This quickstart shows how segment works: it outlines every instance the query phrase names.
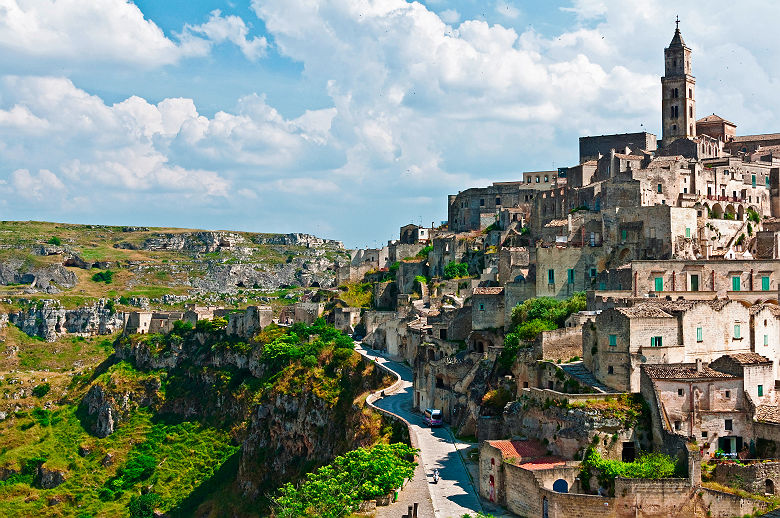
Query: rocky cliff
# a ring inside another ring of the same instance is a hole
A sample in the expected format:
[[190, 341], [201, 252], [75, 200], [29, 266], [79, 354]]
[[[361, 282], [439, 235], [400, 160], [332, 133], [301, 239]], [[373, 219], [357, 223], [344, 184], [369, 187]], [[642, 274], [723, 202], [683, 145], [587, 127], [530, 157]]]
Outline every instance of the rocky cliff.
[[[98, 437], [106, 437], [124, 425], [136, 408], [147, 407], [155, 413], [219, 424], [232, 430], [235, 442], [242, 444], [236, 485], [245, 496], [255, 497], [287, 480], [294, 479], [313, 466], [326, 463], [336, 456], [354, 448], [376, 443], [383, 420], [365, 407], [360, 395], [391, 382], [381, 372], [351, 349], [352, 341], [329, 326], [299, 326], [292, 331], [271, 326], [248, 344], [217, 330], [202, 332], [182, 328], [164, 337], [149, 335], [121, 336], [115, 344], [115, 364], [94, 380], [80, 406], [85, 426]], [[267, 347], [273, 347], [274, 353], [265, 353]], [[280, 355], [289, 358], [279, 363]], [[283, 343], [272, 340], [283, 337]]]
[[89, 335], [111, 334], [122, 329], [124, 325], [124, 313], [114, 311], [113, 306], [106, 301], [100, 300], [88, 306], [75, 309], [63, 309], [58, 301], [52, 300], [43, 300], [32, 304], [28, 307], [17, 312], [8, 313], [8, 321], [18, 327], [28, 335], [40, 337], [48, 341], [54, 341], [59, 336], [66, 333]]

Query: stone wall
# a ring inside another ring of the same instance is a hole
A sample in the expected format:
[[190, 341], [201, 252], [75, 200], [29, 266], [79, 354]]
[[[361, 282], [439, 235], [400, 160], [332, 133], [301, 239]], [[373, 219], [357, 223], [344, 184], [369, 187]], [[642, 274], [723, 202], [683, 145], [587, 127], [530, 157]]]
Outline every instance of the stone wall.
[[775, 461], [769, 462], [757, 462], [746, 465], [741, 465], [731, 461], [724, 461], [718, 463], [714, 471], [715, 480], [722, 484], [742, 489], [751, 493], [776, 495], [780, 489], [780, 462]]
[[537, 340], [542, 351], [542, 355], [545, 360], [562, 361], [567, 361], [574, 357], [582, 357], [582, 330], [581, 326], [577, 326], [542, 332]]

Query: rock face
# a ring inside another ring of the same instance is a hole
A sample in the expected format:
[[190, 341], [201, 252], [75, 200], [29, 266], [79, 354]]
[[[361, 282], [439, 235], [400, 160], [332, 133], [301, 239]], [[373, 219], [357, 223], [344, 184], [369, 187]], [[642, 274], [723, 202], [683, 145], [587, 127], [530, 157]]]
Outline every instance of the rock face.
[[39, 484], [42, 489], [52, 489], [64, 483], [66, 479], [64, 471], [56, 470], [51, 470], [41, 465], [38, 470]]
[[[295, 478], [312, 465], [322, 464], [349, 450], [370, 445], [374, 439], [368, 428], [362, 426], [361, 420], [368, 419], [361, 412], [361, 408], [350, 401], [348, 405], [333, 405], [322, 399], [309, 387], [300, 394], [277, 394], [274, 398], [255, 407], [252, 413], [246, 439], [243, 441], [237, 482], [244, 495], [250, 498], [256, 497], [270, 484]], [[358, 392], [380, 388], [381, 378], [377, 370], [372, 370], [373, 374], [364, 378]], [[341, 376], [349, 376], [348, 372]]]
[[32, 288], [51, 293], [59, 292], [57, 286], [69, 288], [77, 285], [77, 276], [59, 264], [40, 266], [30, 265], [20, 259], [8, 259], [0, 263], [0, 285], [21, 284], [27, 284]]
[[132, 389], [123, 389], [111, 390], [100, 384], [93, 385], [84, 398], [81, 403], [86, 410], [87, 415], [92, 418], [91, 431], [98, 437], [103, 438], [113, 433], [120, 422], [128, 418], [131, 410], [140, 406], [152, 406], [160, 402], [157, 392], [160, 388], [159, 380], [152, 378]]
[[59, 336], [65, 333], [70, 333], [86, 335], [94, 335], [109, 334], [124, 328], [124, 314], [115, 311], [103, 301], [91, 306], [67, 310], [60, 307], [59, 303], [53, 300], [44, 300], [35, 306], [17, 313], [8, 314], [8, 320], [30, 336], [38, 336], [48, 341], [54, 341]]
[[147, 239], [139, 246], [126, 242], [116, 245], [117, 248], [155, 251], [170, 250], [181, 251], [193, 253], [209, 253], [218, 251], [223, 248], [231, 248], [245, 241], [244, 237], [238, 234], [227, 232], [219, 232], [203, 231], [199, 232], [167, 233], [155, 235]]
[[206, 273], [202, 278], [193, 279], [192, 283], [193, 287], [200, 291], [217, 292], [233, 292], [240, 288], [249, 288], [256, 287], [261, 288], [276, 289], [282, 286], [301, 285], [301, 286], [334, 287], [336, 279], [336, 267], [334, 262], [324, 257], [295, 257], [291, 262], [287, 263], [272, 265], [252, 263], [232, 264], [210, 263]]
[[344, 247], [342, 242], [338, 241], [320, 238], [309, 234], [293, 233], [288, 234], [259, 235], [254, 238], [254, 242], [260, 244], [286, 245], [290, 246], [323, 247], [321, 246], [343, 249]]

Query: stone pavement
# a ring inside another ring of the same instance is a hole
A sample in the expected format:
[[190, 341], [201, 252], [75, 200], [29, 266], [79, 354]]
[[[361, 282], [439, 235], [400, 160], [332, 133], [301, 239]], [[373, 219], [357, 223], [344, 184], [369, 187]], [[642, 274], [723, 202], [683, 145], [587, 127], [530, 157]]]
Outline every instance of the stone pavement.
[[[388, 393], [386, 397], [375, 401], [375, 405], [402, 417], [410, 423], [410, 434], [415, 434], [417, 446], [420, 450], [420, 464], [418, 471], [422, 470], [423, 478], [418, 479], [417, 474], [411, 484], [415, 484], [414, 489], [409, 486], [399, 495], [404, 498], [407, 490], [425, 492], [422, 488], [426, 486], [433, 509], [433, 514], [424, 514], [418, 507], [418, 517], [460, 518], [465, 514], [475, 515], [483, 509], [465, 465], [456, 447], [454, 438], [448, 427], [435, 428], [431, 429], [424, 425], [422, 417], [412, 410], [412, 372], [410, 368], [400, 363], [388, 360], [369, 349], [357, 347], [358, 352], [371, 359], [389, 368], [401, 377], [402, 382], [392, 394]], [[377, 517], [393, 516], [398, 517], [406, 513], [406, 505], [401, 506], [395, 504], [384, 509], [378, 508]], [[437, 485], [430, 483], [434, 468], [439, 470], [441, 477]], [[424, 479], [425, 485], [419, 485]], [[398, 514], [384, 514], [390, 512]]]

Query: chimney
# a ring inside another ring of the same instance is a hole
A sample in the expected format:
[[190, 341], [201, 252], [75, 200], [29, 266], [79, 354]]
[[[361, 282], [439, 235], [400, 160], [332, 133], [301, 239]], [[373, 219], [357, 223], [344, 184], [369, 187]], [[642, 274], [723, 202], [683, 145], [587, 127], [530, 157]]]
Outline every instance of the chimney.
[[696, 371], [697, 373], [701, 373], [703, 369], [703, 364], [702, 359], [698, 358], [696, 360]]

